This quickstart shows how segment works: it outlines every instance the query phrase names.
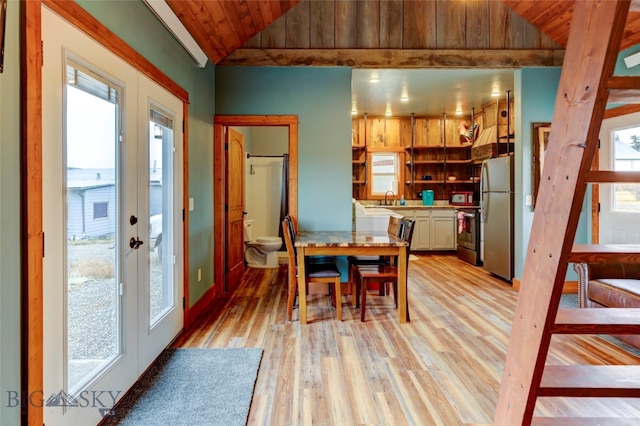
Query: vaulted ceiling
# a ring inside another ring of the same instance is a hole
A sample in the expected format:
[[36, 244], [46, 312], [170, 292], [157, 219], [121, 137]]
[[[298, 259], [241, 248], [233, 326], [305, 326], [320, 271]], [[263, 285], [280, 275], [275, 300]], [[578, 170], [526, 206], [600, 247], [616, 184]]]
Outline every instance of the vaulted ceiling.
[[[353, 111], [380, 114], [391, 111], [395, 114], [415, 114], [452, 113], [461, 109], [466, 113], [491, 99], [491, 92], [497, 89], [503, 93], [513, 88], [513, 69], [528, 66], [562, 66], [574, 5], [574, 0], [302, 0], [165, 0], [212, 62], [218, 65], [263, 66], [349, 66], [354, 68], [352, 85]], [[640, 0], [634, 0], [628, 17], [622, 49], [640, 43]], [[376, 69], [390, 77], [374, 89], [369, 83], [369, 72]], [[411, 101], [400, 100], [400, 93], [409, 94]], [[425, 76], [426, 69], [440, 69]]]
[[211, 61], [216, 63], [241, 46], [297, 4], [301, 0], [280, 0], [276, 1], [262, 0], [232, 0], [216, 1], [194, 0], [187, 1], [181, 0], [166, 0], [170, 7]]
[[[528, 0], [524, 1], [516, 0], [502, 0], [506, 4], [525, 19], [560, 45], [566, 47], [572, 15], [575, 1], [546, 1]], [[632, 0], [621, 45], [621, 50], [625, 49], [640, 43], [640, 2]]]
[[[562, 58], [561, 51], [566, 45], [574, 1], [520, 0], [468, 0], [229, 0], [219, 1], [197, 0], [167, 0], [168, 4], [213, 63], [240, 65], [346, 65], [365, 68], [384, 67], [496, 66], [511, 67], [525, 65], [558, 65]], [[640, 14], [637, 10], [636, 2], [632, 2], [632, 10], [627, 21], [623, 49], [640, 43]], [[380, 52], [372, 57], [371, 48]]]

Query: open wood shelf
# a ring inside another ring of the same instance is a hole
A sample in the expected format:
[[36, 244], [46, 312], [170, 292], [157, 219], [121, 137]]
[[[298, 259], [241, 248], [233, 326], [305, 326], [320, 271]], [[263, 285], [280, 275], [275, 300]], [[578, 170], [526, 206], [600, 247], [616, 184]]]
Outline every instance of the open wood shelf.
[[[414, 180], [413, 183], [416, 184], [443, 184], [446, 182], [442, 180]], [[407, 180], [406, 184], [409, 185], [413, 182]]]
[[[431, 165], [432, 164], [440, 165], [444, 165], [444, 160], [414, 160], [413, 163], [414, 165], [425, 164]], [[406, 162], [406, 165], [409, 166], [411, 165], [411, 162]]]
[[464, 159], [462, 160], [447, 160], [447, 164], [473, 164], [475, 160], [471, 159]]

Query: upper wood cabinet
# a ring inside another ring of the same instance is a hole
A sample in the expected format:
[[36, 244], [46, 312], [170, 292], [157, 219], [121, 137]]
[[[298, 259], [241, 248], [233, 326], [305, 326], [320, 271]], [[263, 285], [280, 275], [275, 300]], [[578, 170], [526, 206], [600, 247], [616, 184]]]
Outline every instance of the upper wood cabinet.
[[[414, 146], [443, 146], [442, 131], [442, 118], [414, 118]], [[411, 146], [410, 142], [407, 146]]]
[[368, 148], [404, 147], [403, 142], [402, 130], [404, 126], [401, 125], [403, 118], [371, 117], [366, 119], [365, 129], [366, 133], [366, 144]]

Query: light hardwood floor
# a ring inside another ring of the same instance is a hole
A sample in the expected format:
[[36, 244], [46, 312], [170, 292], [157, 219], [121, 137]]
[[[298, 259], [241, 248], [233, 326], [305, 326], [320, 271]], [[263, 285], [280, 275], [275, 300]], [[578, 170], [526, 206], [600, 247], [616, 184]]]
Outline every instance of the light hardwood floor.
[[[492, 424], [517, 296], [509, 284], [450, 255], [421, 255], [409, 265], [409, 302], [411, 323], [399, 325], [391, 296], [381, 297], [373, 294], [367, 298], [367, 322], [359, 322], [359, 310], [350, 305], [347, 297], [342, 297], [344, 321], [339, 323], [326, 295], [310, 295], [308, 315], [310, 323], [304, 327], [297, 321], [298, 311], [294, 309], [294, 322], [286, 322], [286, 265], [276, 269], [248, 269], [240, 286], [220, 312], [212, 314], [181, 335], [175, 343], [175, 347], [262, 347], [264, 351], [248, 420], [248, 425], [469, 425]], [[553, 336], [547, 364], [638, 364], [640, 358], [597, 336]], [[537, 402], [535, 416], [583, 416], [640, 418], [640, 400], [615, 398], [606, 400], [545, 398]]]

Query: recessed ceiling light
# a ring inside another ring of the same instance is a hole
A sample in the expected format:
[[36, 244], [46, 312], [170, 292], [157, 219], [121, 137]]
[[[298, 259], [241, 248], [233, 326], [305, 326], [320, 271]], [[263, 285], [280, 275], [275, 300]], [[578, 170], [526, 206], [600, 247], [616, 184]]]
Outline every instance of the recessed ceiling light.
[[356, 111], [355, 109], [351, 111], [351, 115], [357, 115], [357, 109]]
[[372, 83], [378, 83], [380, 81], [377, 73], [371, 75], [369, 80], [371, 84]]
[[403, 96], [400, 98], [401, 102], [408, 102], [409, 100], [408, 96], [404, 95], [406, 96]]
[[386, 111], [385, 116], [392, 116], [392, 112], [390, 111]]
[[494, 97], [499, 97], [500, 95], [500, 93], [498, 92], [492, 92], [491, 96]]

